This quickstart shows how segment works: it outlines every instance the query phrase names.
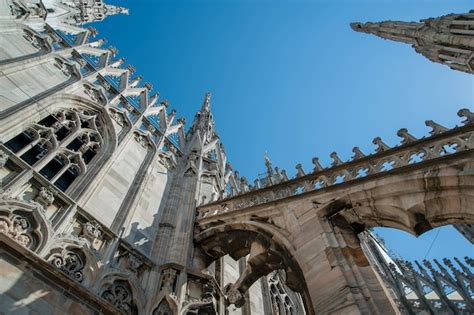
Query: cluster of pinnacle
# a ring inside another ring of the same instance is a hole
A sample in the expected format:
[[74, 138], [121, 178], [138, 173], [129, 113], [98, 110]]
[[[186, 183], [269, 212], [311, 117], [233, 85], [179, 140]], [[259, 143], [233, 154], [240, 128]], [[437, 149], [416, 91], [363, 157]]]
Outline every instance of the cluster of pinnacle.
[[[426, 139], [426, 137], [418, 138], [408, 132], [407, 128], [402, 128], [397, 131], [397, 136], [402, 139], [398, 146], [391, 147], [387, 144], [379, 137], [375, 137], [372, 142], [376, 147], [373, 153], [368, 155], [364, 154], [357, 146], [352, 149], [353, 155], [349, 161], [343, 161], [335, 151], [331, 153], [332, 162], [327, 168], [322, 165], [318, 157], [315, 157], [311, 160], [314, 167], [312, 171], [313, 174], [332, 168], [340, 167], [341, 166], [371, 155], [377, 154], [401, 147], [402, 146], [414, 143], [419, 140]], [[269, 185], [278, 184], [290, 180], [285, 170], [273, 166], [268, 154], [265, 154], [264, 159], [267, 172], [265, 175], [271, 182], [266, 181], [267, 185], [261, 183], [261, 180], [255, 178], [253, 186], [249, 185], [246, 177], [240, 177], [238, 171], [235, 171], [235, 179], [244, 186], [248, 186], [248, 190], [252, 190], [265, 187]], [[474, 124], [474, 113], [466, 108], [458, 110], [457, 115], [463, 119], [460, 126], [455, 126], [458, 128], [465, 126]], [[431, 129], [428, 137], [435, 136], [450, 130], [450, 129], [432, 120], [426, 120], [425, 125]], [[295, 166], [296, 174], [294, 178], [298, 178], [307, 175], [300, 162]], [[246, 188], [241, 191], [245, 192]]]

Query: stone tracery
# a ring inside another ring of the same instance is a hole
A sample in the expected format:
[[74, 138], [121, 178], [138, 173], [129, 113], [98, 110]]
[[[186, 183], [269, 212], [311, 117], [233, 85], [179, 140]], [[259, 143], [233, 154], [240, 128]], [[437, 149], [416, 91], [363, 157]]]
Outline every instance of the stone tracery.
[[130, 286], [126, 281], [122, 280], [117, 280], [111, 284], [102, 292], [101, 296], [110, 303], [112, 304], [125, 314], [137, 314], [136, 307], [133, 302], [133, 295]]
[[53, 252], [48, 259], [49, 262], [75, 280], [79, 282], [82, 282], [84, 278], [83, 270], [85, 266], [85, 258], [83, 254], [78, 250], [64, 248]]
[[62, 190], [66, 190], [75, 178], [87, 171], [87, 167], [104, 145], [102, 135], [104, 128], [98, 114], [84, 109], [66, 109], [47, 116], [37, 123], [33, 124], [23, 132], [6, 142], [6, 146], [35, 168], [38, 168], [40, 173], [48, 179], [57, 187]]

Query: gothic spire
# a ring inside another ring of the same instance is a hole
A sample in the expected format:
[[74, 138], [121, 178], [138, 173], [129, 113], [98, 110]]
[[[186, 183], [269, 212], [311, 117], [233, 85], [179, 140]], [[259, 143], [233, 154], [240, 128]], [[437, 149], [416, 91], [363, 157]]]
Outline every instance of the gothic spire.
[[203, 103], [199, 112], [197, 112], [194, 118], [193, 123], [188, 133], [188, 138], [195, 134], [199, 133], [201, 139], [204, 145], [218, 137], [215, 132], [215, 128], [210, 106], [211, 93], [207, 92], [205, 95]]
[[63, 22], [67, 24], [82, 25], [87, 23], [98, 22], [104, 20], [108, 16], [120, 14], [129, 14], [129, 10], [126, 8], [118, 6], [106, 4], [101, 0], [96, 0], [92, 1], [86, 0], [80, 0], [68, 1], [66, 6], [61, 0], [49, 0], [44, 1], [48, 12], [48, 23], [54, 22], [52, 24]]
[[386, 21], [375, 23], [351, 23], [352, 29], [358, 32], [370, 33], [383, 38], [410, 44], [419, 53], [423, 55], [431, 61], [447, 65], [452, 69], [474, 74], [474, 10], [468, 13], [462, 14], [451, 14], [435, 18], [431, 18], [415, 22]]

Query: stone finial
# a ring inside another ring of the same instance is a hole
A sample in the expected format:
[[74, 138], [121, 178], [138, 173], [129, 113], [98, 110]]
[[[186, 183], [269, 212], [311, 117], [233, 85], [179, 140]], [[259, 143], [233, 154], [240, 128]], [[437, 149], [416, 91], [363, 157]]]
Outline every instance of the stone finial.
[[436, 123], [432, 120], [426, 120], [425, 123], [425, 125], [433, 129], [430, 132], [431, 135], [437, 135], [446, 131], [448, 131], [448, 128]]
[[211, 94], [210, 92], [206, 92], [205, 97], [205, 98], [204, 102], [208, 104], [210, 103], [211, 98]]
[[382, 141], [380, 137], [375, 137], [372, 142], [377, 146], [376, 151], [377, 153], [385, 151], [389, 149], [390, 149], [390, 147]]
[[286, 170], [281, 170], [280, 175], [281, 173], [281, 179], [282, 177], [283, 181], [287, 181], [289, 180], [288, 176], [286, 172]]
[[0, 169], [4, 167], [5, 167], [6, 164], [8, 160], [8, 156], [4, 151], [0, 150]]
[[269, 157], [267, 151], [264, 156], [265, 166], [266, 166], [268, 175], [272, 175], [273, 173], [273, 168], [272, 163]]
[[149, 91], [151, 91], [153, 89], [153, 85], [151, 83], [147, 82], [144, 84], [144, 87]]
[[169, 102], [166, 98], [164, 101], [163, 99], [160, 103], [160, 105], [165, 107], [166, 108], [170, 107], [169, 106]]
[[90, 32], [89, 33], [92, 37], [96, 37], [98, 34], [99, 33], [97, 29], [93, 27], [89, 27], [86, 29]]
[[325, 168], [320, 164], [319, 159], [318, 157], [313, 157], [312, 162], [314, 166], [313, 172], [317, 172], [322, 170]]
[[129, 72], [130, 74], [131, 75], [135, 73], [136, 72], [136, 68], [131, 64], [128, 64], [126, 68]]
[[150, 106], [150, 107], [154, 105], [158, 99], [160, 94], [158, 93], [160, 92], [157, 92], [155, 93], [149, 97], [149, 102], [148, 106]]
[[300, 177], [305, 175], [305, 173], [302, 167], [301, 163], [298, 163], [295, 167], [297, 171], [296, 177]]
[[181, 117], [177, 119], [177, 122], [183, 125], [185, 125], [186, 121], [187, 120], [183, 117]]
[[142, 76], [138, 75], [140, 76], [138, 76], [131, 80], [130, 85], [136, 85], [138, 84], [141, 79], [142, 81]]
[[114, 55], [118, 54], [118, 50], [117, 48], [113, 46], [109, 46], [107, 49], [109, 50], [112, 56], [116, 56]]
[[401, 144], [407, 144], [413, 142], [417, 140], [414, 136], [410, 134], [406, 128], [402, 128], [398, 130], [397, 135], [398, 136], [402, 138], [402, 140]]
[[248, 181], [246, 177], [244, 175], [241, 179], [240, 184], [241, 182], [241, 190], [245, 192], [247, 192], [249, 190]]
[[239, 182], [240, 180], [240, 175], [239, 171], [235, 170], [234, 173], [234, 178], [236, 182]]
[[102, 38], [93, 42], [89, 42], [87, 45], [91, 47], [97, 48], [102, 46], [103, 45], [107, 42], [107, 39], [106, 38]]
[[354, 153], [354, 157], [353, 155], [352, 160], [360, 159], [361, 158], [365, 157], [364, 153], [359, 149], [360, 148], [356, 146], [356, 147], [353, 148], [352, 151]]
[[462, 121], [463, 125], [467, 125], [472, 124], [474, 123], [474, 113], [472, 113], [469, 109], [465, 108], [463, 108], [458, 111], [457, 115], [462, 118], [462, 117], [466, 118]]
[[110, 66], [116, 68], [120, 67], [125, 61], [125, 58], [120, 58], [116, 60], [111, 63]]
[[332, 164], [330, 165], [333, 167], [340, 165], [344, 163], [338, 156], [336, 152], [332, 152], [330, 155], [330, 156], [333, 160]]
[[259, 189], [260, 187], [260, 183], [259, 179], [255, 179], [253, 183], [254, 183], [253, 187], [255, 188], [253, 189]]

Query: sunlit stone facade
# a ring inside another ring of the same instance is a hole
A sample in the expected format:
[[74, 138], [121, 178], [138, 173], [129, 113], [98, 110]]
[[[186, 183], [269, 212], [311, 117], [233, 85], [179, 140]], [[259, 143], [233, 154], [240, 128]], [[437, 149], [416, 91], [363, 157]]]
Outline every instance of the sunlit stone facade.
[[[97, 31], [86, 24], [119, 13], [129, 14], [127, 9], [104, 4], [101, 0], [0, 0], [0, 313], [37, 314], [270, 314], [342, 314], [410, 312], [414, 309], [452, 311], [473, 309], [466, 282], [472, 281], [468, 258], [455, 273], [456, 279], [449, 279], [448, 274], [423, 280], [439, 297], [435, 305], [419, 294], [418, 282], [406, 284], [416, 293], [406, 297], [395, 278], [411, 268], [398, 268], [390, 274], [390, 264], [400, 262], [387, 260], [367, 229], [376, 226], [391, 226], [419, 234], [439, 225], [474, 223], [473, 176], [474, 116], [467, 108], [459, 111], [464, 123], [450, 130], [429, 120], [431, 136], [417, 140], [404, 129], [400, 129], [401, 145], [392, 149], [376, 137], [377, 153], [366, 156], [355, 147], [353, 161], [344, 162], [333, 152], [334, 164], [326, 169], [314, 158], [314, 170], [307, 174], [298, 163], [296, 177], [291, 179], [265, 156], [266, 174], [251, 184], [228, 164], [223, 144], [216, 131], [211, 109], [211, 95], [206, 93], [201, 107], [185, 132], [185, 120], [139, 76], [135, 75], [135, 68], [118, 57], [117, 49], [96, 38]], [[441, 278], [458, 293], [456, 301], [446, 300], [436, 281]]]

